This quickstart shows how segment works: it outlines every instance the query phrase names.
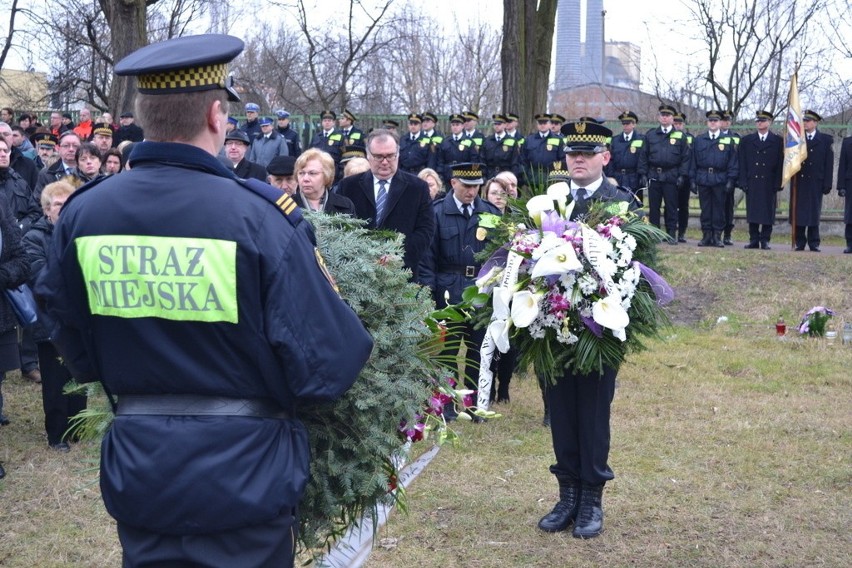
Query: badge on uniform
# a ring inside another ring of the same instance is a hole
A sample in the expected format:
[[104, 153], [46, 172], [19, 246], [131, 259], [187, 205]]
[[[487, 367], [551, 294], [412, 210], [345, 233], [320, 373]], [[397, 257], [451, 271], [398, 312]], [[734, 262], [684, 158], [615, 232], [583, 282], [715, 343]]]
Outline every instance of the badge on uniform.
[[549, 144], [546, 145], [546, 149], [548, 152], [553, 150], [552, 146]]
[[668, 139], [670, 140], [670, 145], [675, 145], [677, 143], [677, 139], [673, 138]]
[[629, 150], [631, 154], [635, 154], [636, 152], [636, 147], [630, 145]]
[[329, 271], [326, 265], [325, 261], [318, 248], [315, 247], [315, 255], [317, 263], [321, 271], [326, 278], [329, 282], [336, 293], [341, 294], [335, 280]]
[[465, 145], [462, 143], [460, 143], [458, 147], [458, 150], [461, 152], [463, 152], [465, 148]]
[[719, 145], [718, 143], [718, 148], [720, 151], [724, 151], [725, 149], [725, 144], [720, 143]]
[[502, 148], [503, 152], [508, 152], [510, 149], [510, 147], [508, 146], [503, 145]]
[[487, 229], [483, 227], [478, 227], [476, 231], [476, 239], [479, 241], [484, 241], [487, 236]]

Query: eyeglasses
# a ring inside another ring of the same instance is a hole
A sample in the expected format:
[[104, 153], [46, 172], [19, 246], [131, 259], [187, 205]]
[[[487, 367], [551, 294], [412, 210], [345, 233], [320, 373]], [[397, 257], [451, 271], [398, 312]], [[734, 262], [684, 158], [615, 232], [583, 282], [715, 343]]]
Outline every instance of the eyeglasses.
[[369, 158], [379, 163], [386, 161], [390, 162], [397, 158], [398, 154], [396, 152], [392, 154], [382, 155], [373, 154], [369, 154]]
[[80, 145], [76, 144], [74, 144], [64, 143], [60, 145], [60, 148], [65, 149], [76, 149], [80, 148]]
[[323, 174], [323, 172], [317, 171], [304, 171], [304, 170], [299, 172], [295, 175], [298, 177], [314, 177], [319, 176]]
[[7, 148], [0, 148], [0, 154], [10, 154], [11, 152], [11, 150]]

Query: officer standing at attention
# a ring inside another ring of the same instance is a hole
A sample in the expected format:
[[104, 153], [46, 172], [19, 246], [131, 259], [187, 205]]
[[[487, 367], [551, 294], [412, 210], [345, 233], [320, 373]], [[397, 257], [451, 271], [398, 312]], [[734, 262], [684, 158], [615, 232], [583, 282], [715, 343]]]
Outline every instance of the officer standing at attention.
[[777, 195], [783, 188], [781, 184], [784, 158], [782, 137], [770, 131], [770, 127], [773, 117], [768, 111], [758, 111], [755, 120], [757, 131], [743, 137], [738, 148], [739, 186], [746, 194], [746, 215], [749, 228], [749, 243], [743, 248], [767, 250], [771, 248], [769, 244], [776, 217]]
[[794, 215], [791, 215], [791, 223], [795, 218], [795, 251], [803, 251], [807, 243], [812, 252], [820, 252], [821, 241], [819, 227], [821, 215], [823, 195], [827, 195], [831, 190], [833, 179], [833, 166], [834, 160], [832, 136], [818, 131], [817, 126], [822, 117], [813, 110], [805, 110], [802, 115], [808, 154], [797, 175], [797, 188], [796, 201], [790, 205], [791, 212], [795, 206]]
[[643, 198], [643, 191], [639, 183], [639, 176], [637, 170], [640, 155], [644, 142], [644, 137], [639, 133], [634, 131], [639, 117], [633, 111], [625, 111], [618, 117], [622, 125], [623, 132], [617, 135], [613, 134], [610, 147], [611, 159], [606, 168], [606, 176], [615, 178], [619, 186], [629, 188], [634, 194], [641, 205]]
[[[686, 233], [690, 216], [689, 206], [691, 191], [691, 180], [688, 178], [682, 186], [678, 188], [678, 243], [686, 243]], [[683, 133], [687, 140], [687, 144], [690, 152], [690, 161], [692, 156], [694, 137], [686, 126], [686, 116], [684, 112], [680, 111], [673, 116], [673, 125], [674, 129]]]
[[659, 117], [660, 127], [648, 131], [645, 135], [644, 151], [640, 153], [638, 169], [640, 187], [648, 187], [649, 199], [649, 220], [655, 227], [660, 227], [661, 205], [665, 206], [665, 229], [669, 236], [669, 244], [677, 244], [678, 214], [678, 189], [684, 187], [689, 171], [689, 148], [685, 134], [673, 128], [673, 120], [676, 110], [670, 105], [664, 104], [659, 106]]
[[500, 114], [492, 114], [494, 133], [486, 138], [483, 145], [481, 156], [486, 166], [486, 178], [492, 178], [502, 171], [509, 171], [517, 175], [519, 166], [518, 145], [516, 139], [505, 134], [505, 125], [508, 121], [507, 116]]
[[[571, 370], [553, 371], [557, 378], [554, 384], [547, 384], [545, 395], [550, 412], [552, 440], [556, 463], [549, 468], [559, 484], [559, 500], [552, 510], [539, 521], [538, 527], [545, 532], [562, 532], [574, 525], [572, 535], [576, 538], [594, 538], [603, 532], [602, 495], [605, 483], [615, 477], [608, 463], [610, 444], [610, 409], [614, 395], [617, 369], [605, 368], [603, 372], [579, 375]], [[606, 143], [613, 133], [605, 126], [590, 122], [568, 122], [561, 130], [566, 142], [567, 167], [572, 173], [570, 185], [572, 197], [576, 205], [572, 213], [572, 220], [587, 213], [592, 202], [628, 202], [633, 210], [639, 205], [631, 194], [610, 184], [602, 173], [611, 156]]]
[[840, 197], [844, 198], [844, 221], [845, 227], [844, 234], [846, 247], [843, 251], [844, 254], [852, 254], [852, 195], [846, 192], [852, 192], [852, 135], [843, 139], [841, 145], [841, 149], [837, 175], [837, 192]]
[[423, 135], [422, 130], [422, 123], [421, 116], [415, 113], [411, 113], [408, 117], [408, 134], [400, 137], [400, 151], [399, 162], [401, 170], [411, 173], [416, 174], [428, 166], [431, 154], [430, 149], [430, 139]]
[[436, 154], [435, 167], [434, 167], [448, 185], [452, 176], [451, 171], [454, 164], [479, 162], [479, 151], [477, 146], [471, 138], [467, 138], [464, 133], [464, 125], [465, 119], [462, 114], [453, 114], [449, 116], [451, 133], [444, 137]]
[[[733, 190], [726, 195], [725, 202], [725, 224], [723, 232], [723, 245], [728, 246], [733, 246], [732, 236], [732, 232], [734, 228], [734, 210], [738, 202], [735, 197], [735, 191]], [[720, 111], [720, 132], [723, 137], [729, 137], [737, 150], [740, 142], [740, 136], [737, 132], [730, 130], [730, 126], [733, 114], [729, 111]]]
[[537, 132], [526, 137], [521, 150], [521, 164], [524, 182], [535, 193], [543, 193], [546, 185], [549, 172], [560, 168], [564, 158], [562, 134], [553, 134], [551, 130], [550, 114], [537, 114], [535, 118], [537, 125]]
[[118, 398], [115, 420], [103, 439], [100, 484], [107, 511], [115, 518], [126, 566], [293, 566], [299, 503], [309, 476], [310, 450], [305, 426], [292, 415], [302, 403], [336, 400], [351, 386], [370, 354], [373, 342], [354, 312], [340, 298], [318, 252], [312, 230], [289, 195], [264, 183], [239, 180], [214, 157], [223, 144], [229, 101], [239, 101], [228, 74], [228, 64], [243, 50], [243, 41], [227, 35], [186, 36], [143, 47], [116, 64], [116, 74], [138, 76], [136, 112], [145, 127], [147, 141], [135, 145], [131, 170], [79, 189], [66, 204], [57, 222], [45, 272], [35, 288], [57, 325], [55, 343], [78, 382], [102, 381], [105, 391]]
[[733, 192], [734, 186], [739, 177], [738, 162], [738, 149], [731, 136], [722, 134], [720, 128], [721, 112], [712, 110], [706, 113], [708, 131], [694, 138], [690, 172], [692, 182], [691, 191], [698, 194], [701, 211], [700, 215], [702, 234], [702, 238], [698, 246], [710, 246], [723, 247], [722, 234], [725, 224], [725, 209], [726, 197]]
[[356, 115], [347, 109], [344, 108], [338, 121], [338, 126], [344, 140], [344, 146], [356, 146], [364, 150], [366, 149], [364, 132], [353, 124], [358, 120]]
[[[484, 169], [481, 163], [459, 163], [452, 166], [450, 183], [452, 190], [446, 197], [436, 200], [432, 205], [435, 218], [435, 230], [431, 245], [426, 251], [420, 263], [418, 282], [429, 288], [439, 309], [461, 301], [463, 289], [474, 284], [481, 266], [475, 256], [486, 247], [487, 229], [479, 226], [480, 214], [485, 213], [500, 215], [500, 209], [478, 197], [480, 187], [484, 182], [483, 175]], [[480, 349], [485, 333], [485, 327], [476, 328], [470, 321], [449, 325], [458, 340], [449, 342], [446, 352], [442, 354], [448, 358], [457, 356], [462, 344], [467, 346], [464, 383], [466, 387], [475, 391], [478, 387], [477, 379], [479, 375]]]
[[481, 152], [485, 137], [485, 135], [477, 128], [479, 117], [476, 113], [470, 111], [466, 111], [461, 113], [464, 120], [464, 126], [463, 133], [464, 137], [471, 139], [476, 147], [477, 153]]
[[261, 129], [259, 121], [259, 114], [260, 108], [258, 104], [254, 103], [248, 103], [245, 105], [246, 121], [238, 127], [247, 134], [250, 141], [252, 141], [261, 135]]
[[335, 128], [336, 115], [333, 111], [327, 110], [323, 110], [320, 116], [321, 120], [321, 128], [314, 135], [309, 145], [309, 148], [317, 148], [331, 155], [334, 160], [336, 169], [335, 183], [338, 183], [342, 176], [342, 168], [340, 164], [345, 143], [342, 132]]

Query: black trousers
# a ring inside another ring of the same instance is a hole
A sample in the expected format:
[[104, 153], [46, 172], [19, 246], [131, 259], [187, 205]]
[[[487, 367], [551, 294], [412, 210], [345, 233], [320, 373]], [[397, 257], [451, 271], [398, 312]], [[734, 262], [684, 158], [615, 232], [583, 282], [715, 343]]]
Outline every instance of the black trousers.
[[806, 244], [812, 249], [819, 247], [821, 240], [820, 236], [819, 225], [813, 226], [796, 226], [796, 248], [804, 248]]
[[649, 181], [649, 220], [655, 227], [660, 227], [661, 209], [661, 205], [664, 205], [664, 210], [665, 228], [667, 232], [673, 232], [677, 230], [678, 222], [678, 192], [676, 184], [672, 182]]
[[724, 234], [729, 237], [734, 227], [734, 209], [735, 199], [734, 192], [732, 189], [730, 192], [724, 191]]
[[845, 236], [846, 246], [852, 248], [852, 223], [849, 223], [845, 224]]
[[716, 186], [699, 186], [698, 191], [699, 201], [701, 210], [700, 217], [702, 231], [709, 231], [722, 232], [725, 225], [725, 215], [724, 211], [726, 191], [724, 185]]
[[493, 401], [499, 398], [503, 399], [509, 396], [509, 385], [517, 364], [518, 352], [515, 347], [511, 346], [507, 353], [499, 353], [499, 359], [492, 366], [492, 371], [494, 374], [490, 398]]
[[69, 419], [86, 408], [87, 400], [85, 396], [79, 395], [63, 395], [63, 388], [72, 378], [70, 371], [60, 360], [60, 356], [51, 342], [37, 342], [38, 360], [42, 376], [42, 397], [45, 420], [44, 422], [49, 444], [56, 444], [62, 441], [69, 426]]
[[773, 225], [762, 225], [758, 223], [749, 223], [749, 239], [750, 243], [769, 243], [773, 229]]
[[123, 549], [123, 568], [203, 568], [238, 567], [253, 568], [293, 568], [295, 559], [295, 545], [299, 519], [290, 511], [267, 523], [227, 532], [192, 535], [163, 535], [131, 527], [121, 522], [117, 524], [118, 535]]
[[685, 236], [688, 227], [689, 217], [689, 208], [690, 190], [687, 184], [684, 187], [678, 190], [678, 236]]
[[36, 343], [33, 336], [32, 327], [26, 327], [21, 329], [19, 340], [19, 352], [21, 363], [21, 373], [25, 374], [39, 368], [38, 353]]
[[607, 462], [610, 446], [610, 408], [614, 395], [617, 370], [607, 368], [603, 374], [578, 375], [568, 372], [555, 383], [546, 385], [546, 396], [550, 411], [552, 440], [556, 463], [549, 469], [560, 481], [571, 482], [578, 480], [583, 484], [600, 485], [615, 477]]

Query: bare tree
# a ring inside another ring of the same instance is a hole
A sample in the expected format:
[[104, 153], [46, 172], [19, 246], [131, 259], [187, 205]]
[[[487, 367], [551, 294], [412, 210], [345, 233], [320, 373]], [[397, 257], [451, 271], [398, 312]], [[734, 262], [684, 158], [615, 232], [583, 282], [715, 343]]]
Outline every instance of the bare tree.
[[783, 106], [782, 83], [788, 75], [786, 65], [793, 59], [807, 57], [810, 47], [801, 40], [815, 17], [825, 8], [827, 0], [815, 0], [806, 4], [794, 0], [693, 0], [688, 4], [695, 21], [702, 29], [707, 60], [706, 79], [715, 108], [731, 110], [735, 116], [762, 87], [765, 98], [769, 93], [775, 96], [763, 103], [773, 109]]
[[553, 39], [556, 16], [557, 0], [504, 0], [503, 39], [501, 54], [501, 62], [503, 82], [503, 107], [506, 111], [519, 113], [522, 125], [530, 124], [535, 112], [545, 107], [547, 99]]
[[0, 68], [4, 68], [6, 59], [10, 50], [13, 45], [13, 39], [16, 32], [16, 18], [18, 17], [20, 10], [18, 7], [18, 0], [12, 0], [11, 4], [9, 7], [9, 21], [5, 36], [3, 39], [2, 47], [0, 50]]

